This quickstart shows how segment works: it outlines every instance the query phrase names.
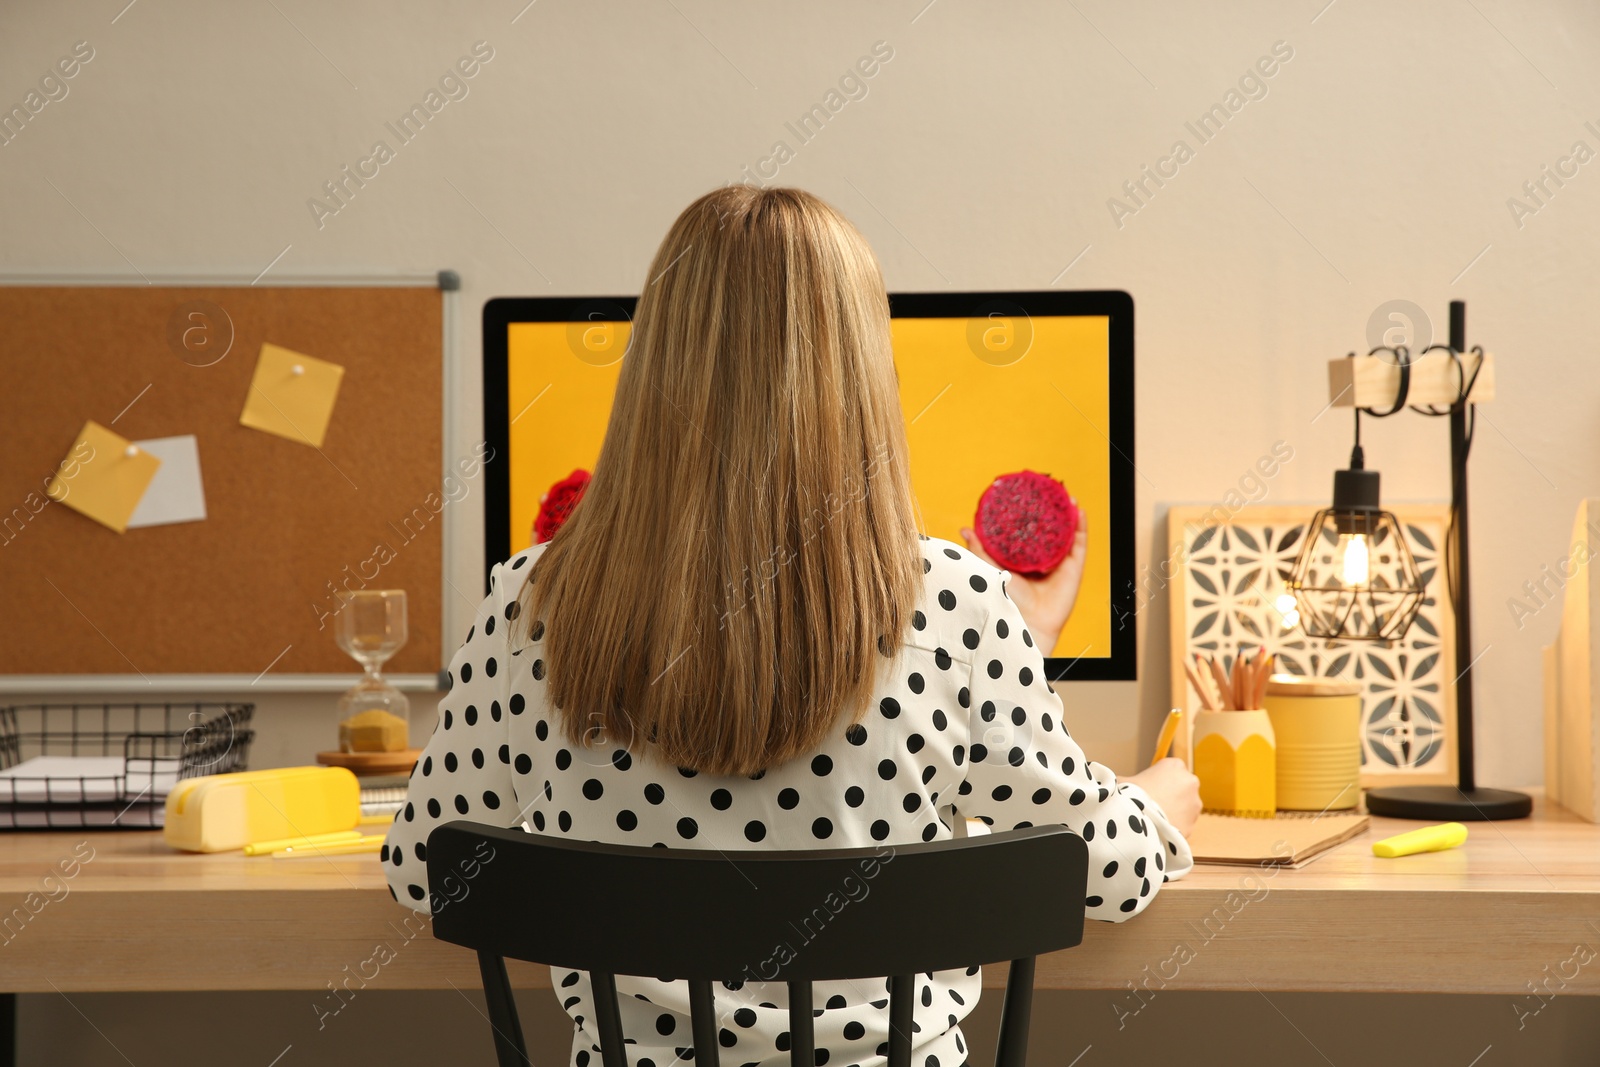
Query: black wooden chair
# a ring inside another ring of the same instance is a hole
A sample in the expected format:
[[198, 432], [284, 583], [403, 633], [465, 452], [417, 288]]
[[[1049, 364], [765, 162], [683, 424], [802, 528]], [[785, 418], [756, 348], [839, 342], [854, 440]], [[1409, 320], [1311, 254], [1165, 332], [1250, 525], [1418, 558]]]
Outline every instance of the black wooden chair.
[[[456, 820], [433, 830], [427, 842], [427, 867], [436, 900], [433, 936], [477, 951], [500, 1067], [526, 1067], [529, 1063], [504, 961], [507, 957], [590, 972], [603, 1067], [628, 1067], [615, 984], [617, 974], [688, 980], [696, 1067], [718, 1067], [720, 1050], [712, 983], [746, 979], [750, 966], [764, 960], [759, 975], [788, 983], [791, 1065], [813, 1067], [812, 982], [890, 976], [889, 1067], [908, 1067], [915, 977], [919, 973], [1011, 960], [996, 1056], [997, 1067], [1025, 1065], [1036, 955], [1081, 943], [1089, 850], [1081, 837], [1058, 825], [941, 842], [847, 850], [739, 851], [651, 849], [572, 841]], [[773, 960], [775, 945], [796, 942], [795, 925], [815, 914], [824, 924], [781, 968]]]

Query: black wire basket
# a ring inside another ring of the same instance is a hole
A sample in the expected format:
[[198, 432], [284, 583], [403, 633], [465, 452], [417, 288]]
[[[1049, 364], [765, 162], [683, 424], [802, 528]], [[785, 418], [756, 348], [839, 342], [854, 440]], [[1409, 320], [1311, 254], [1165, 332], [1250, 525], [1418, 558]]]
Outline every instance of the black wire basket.
[[0, 707], [0, 830], [87, 828], [157, 829], [164, 824], [165, 796], [179, 779], [244, 770], [254, 731], [249, 728], [254, 703], [183, 703], [32, 704]]

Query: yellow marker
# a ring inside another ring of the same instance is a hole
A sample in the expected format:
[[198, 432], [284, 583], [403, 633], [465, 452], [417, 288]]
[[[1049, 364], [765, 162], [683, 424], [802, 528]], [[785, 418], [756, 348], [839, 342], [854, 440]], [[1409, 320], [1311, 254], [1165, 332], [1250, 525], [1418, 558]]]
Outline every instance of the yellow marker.
[[356, 830], [348, 830], [301, 837], [279, 839], [253, 843], [244, 846], [244, 854], [248, 856], [265, 855], [292, 847], [327, 844], [359, 839], [360, 833]]
[[355, 855], [380, 852], [385, 840], [385, 835], [370, 835], [324, 844], [299, 845], [281, 849], [271, 854], [276, 858], [284, 858]]
[[1456, 847], [1465, 842], [1468, 836], [1468, 829], [1463, 824], [1452, 822], [1420, 828], [1373, 843], [1372, 848], [1374, 855], [1384, 858], [1395, 858], [1422, 852], [1439, 851]]
[[1179, 709], [1172, 709], [1160, 733], [1151, 765], [1153, 766], [1167, 756], [1175, 737], [1184, 713]]

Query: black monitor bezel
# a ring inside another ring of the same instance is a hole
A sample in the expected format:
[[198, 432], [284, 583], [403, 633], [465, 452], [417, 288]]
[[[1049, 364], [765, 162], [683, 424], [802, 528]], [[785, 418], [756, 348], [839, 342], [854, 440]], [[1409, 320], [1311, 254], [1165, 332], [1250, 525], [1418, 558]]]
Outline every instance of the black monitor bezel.
[[[996, 303], [1014, 305], [1030, 316], [1106, 317], [1109, 321], [1108, 383], [1109, 501], [1109, 542], [1112, 627], [1109, 657], [1047, 658], [1047, 676], [1053, 681], [1131, 681], [1137, 679], [1135, 554], [1135, 489], [1134, 302], [1125, 291], [987, 291], [956, 293], [890, 293], [891, 316], [905, 318], [966, 318], [986, 314]], [[604, 297], [501, 297], [488, 300], [483, 308], [483, 423], [486, 448], [484, 517], [485, 583], [494, 564], [509, 557], [511, 492], [509, 460], [508, 327], [517, 322], [631, 321], [637, 298], [630, 296]]]

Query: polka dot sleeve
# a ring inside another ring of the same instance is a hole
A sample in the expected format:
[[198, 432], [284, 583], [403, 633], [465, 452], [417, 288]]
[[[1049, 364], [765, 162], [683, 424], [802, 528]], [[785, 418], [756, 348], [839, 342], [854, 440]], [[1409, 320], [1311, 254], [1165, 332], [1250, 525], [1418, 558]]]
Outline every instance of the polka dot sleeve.
[[406, 804], [389, 830], [381, 855], [391, 891], [397, 901], [429, 914], [439, 905], [430, 889], [426, 866], [426, 842], [429, 833], [439, 824], [460, 818], [507, 828], [521, 822], [513, 785], [507, 736], [507, 680], [511, 673], [507, 635], [519, 604], [502, 602], [506, 584], [502, 564], [491, 573], [491, 591], [479, 607], [473, 624], [449, 666], [450, 688], [440, 701], [436, 728], [410, 777]]
[[1165, 880], [1186, 875], [1193, 865], [1190, 847], [1151, 798], [1137, 784], [1119, 784], [1110, 768], [1088, 761], [1063, 724], [1061, 698], [1046, 684], [1044, 660], [1014, 603], [1002, 594], [991, 609], [973, 655], [971, 679], [971, 746], [967, 780], [955, 805], [960, 815], [978, 818], [999, 830], [1062, 822], [1080, 834], [1089, 845], [1090, 862], [1086, 901], [1088, 918], [1121, 922], [1144, 910]]

